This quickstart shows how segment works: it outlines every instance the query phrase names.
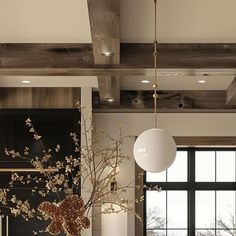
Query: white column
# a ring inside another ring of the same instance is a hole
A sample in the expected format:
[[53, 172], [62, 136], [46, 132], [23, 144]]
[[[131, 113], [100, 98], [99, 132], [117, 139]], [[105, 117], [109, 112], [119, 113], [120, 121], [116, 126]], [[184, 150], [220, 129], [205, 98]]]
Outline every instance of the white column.
[[[90, 87], [82, 87], [81, 90], [81, 106], [86, 108], [83, 110], [84, 114], [85, 115], [86, 115], [90, 113], [92, 108], [92, 88]], [[89, 229], [85, 230], [82, 234], [82, 236], [92, 236], [92, 210], [90, 213], [90, 221], [91, 225]], [[82, 196], [85, 202], [89, 199], [90, 195], [90, 193], [86, 193], [88, 192], [82, 190], [81, 192], [81, 196]], [[84, 128], [82, 124], [81, 125], [81, 146], [84, 146], [85, 144], [85, 139], [82, 133], [85, 132], [83, 128]], [[90, 133], [87, 133], [88, 140], [91, 140], [92, 134], [92, 132], [88, 132]], [[90, 184], [89, 182], [87, 183], [85, 183], [88, 189]], [[81, 164], [83, 165], [83, 161]]]
[[122, 212], [110, 214], [106, 214], [102, 215], [101, 234], [103, 236], [128, 236], [127, 227], [128, 229], [128, 217], [127, 212], [122, 211]]

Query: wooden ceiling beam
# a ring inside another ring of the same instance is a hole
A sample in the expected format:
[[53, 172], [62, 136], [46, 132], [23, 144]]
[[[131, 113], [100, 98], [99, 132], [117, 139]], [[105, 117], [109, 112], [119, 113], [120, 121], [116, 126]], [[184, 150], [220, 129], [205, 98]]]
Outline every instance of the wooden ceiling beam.
[[236, 105], [236, 76], [233, 81], [231, 83], [227, 89], [226, 98], [226, 104], [229, 105]]
[[[158, 93], [157, 111], [161, 113], [169, 113], [167, 112], [176, 113], [202, 113], [206, 112], [210, 113], [221, 112], [236, 112], [236, 104], [226, 104], [226, 90], [161, 90]], [[100, 104], [99, 101], [97, 92], [93, 92], [93, 104], [94, 112], [103, 112], [101, 113], [111, 112], [115, 113], [116, 112], [128, 113], [135, 112], [143, 112], [147, 113], [149, 112], [153, 113], [153, 91], [121, 91], [121, 105], [115, 108], [108, 105]]]
[[[152, 54], [153, 44], [121, 44], [120, 64], [115, 64], [108, 62], [103, 62], [106, 64], [98, 64], [94, 63], [92, 44], [0, 44], [0, 75], [31, 76], [94, 76], [121, 76], [126, 75], [135, 76], [140, 75], [142, 76], [153, 75], [153, 58]], [[210, 76], [221, 76], [236, 75], [236, 44], [160, 44], [158, 64], [159, 68], [159, 75], [200, 76], [206, 74]], [[115, 60], [111, 57], [103, 57], [107, 60]]]
[[[120, 0], [88, 0], [88, 6], [92, 39], [92, 43], [94, 59], [94, 63], [97, 65], [111, 65], [120, 63]], [[110, 75], [108, 76], [98, 76], [98, 85], [100, 97], [102, 103], [112, 102], [113, 105], [120, 105], [120, 80], [119, 76]]]
[[[92, 66], [84, 67], [72, 67], [64, 68], [66, 67], [54, 68], [47, 67], [25, 68], [0, 68], [0, 76], [109, 76], [113, 75], [120, 76], [154, 76], [154, 70], [149, 68], [128, 68], [120, 66], [111, 66], [113, 67], [105, 66]], [[158, 76], [202, 76], [206, 74], [209, 76], [236, 76], [236, 68], [220, 69], [206, 69], [178, 69], [180, 68], [172, 69], [166, 68], [162, 68], [158, 70]]]

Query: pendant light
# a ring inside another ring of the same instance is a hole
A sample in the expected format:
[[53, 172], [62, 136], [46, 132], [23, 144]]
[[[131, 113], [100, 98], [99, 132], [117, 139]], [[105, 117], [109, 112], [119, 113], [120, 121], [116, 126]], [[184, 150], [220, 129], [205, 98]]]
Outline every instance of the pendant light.
[[154, 102], [154, 128], [145, 131], [137, 137], [133, 150], [134, 156], [136, 162], [143, 170], [157, 173], [165, 170], [171, 166], [175, 159], [176, 155], [176, 146], [175, 142], [173, 138], [169, 133], [164, 130], [157, 128], [157, 96], [158, 98], [157, 89], [157, 50], [158, 46], [157, 37], [157, 0], [154, 0], [155, 8], [155, 29], [154, 52], [153, 54], [154, 58], [154, 82], [153, 86], [154, 92], [153, 96]]

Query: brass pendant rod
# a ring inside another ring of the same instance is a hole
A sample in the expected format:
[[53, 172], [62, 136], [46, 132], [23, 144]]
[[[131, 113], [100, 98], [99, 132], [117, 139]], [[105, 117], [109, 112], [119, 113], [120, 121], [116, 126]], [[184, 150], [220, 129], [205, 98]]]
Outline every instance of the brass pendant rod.
[[158, 48], [157, 33], [157, 0], [154, 0], [155, 8], [155, 25], [154, 23], [155, 28], [154, 32], [155, 36], [154, 43], [154, 54], [153, 52], [154, 60], [154, 82], [153, 86], [154, 92], [153, 96], [154, 100], [154, 128], [157, 128], [157, 96], [158, 98], [157, 89], [158, 88], [157, 81], [157, 57], [158, 53], [157, 48]]

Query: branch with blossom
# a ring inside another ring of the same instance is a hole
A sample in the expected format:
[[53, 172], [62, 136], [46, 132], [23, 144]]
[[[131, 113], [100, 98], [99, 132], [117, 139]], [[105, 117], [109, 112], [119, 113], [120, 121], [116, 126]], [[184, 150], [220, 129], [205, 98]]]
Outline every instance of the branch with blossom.
[[[28, 162], [38, 171], [39, 175], [20, 175], [17, 173], [12, 173], [8, 188], [0, 189], [0, 209], [6, 208], [15, 216], [22, 216], [27, 220], [35, 218], [42, 220], [51, 219], [51, 222], [46, 231], [52, 235], [57, 235], [62, 232], [69, 236], [76, 236], [90, 226], [90, 212], [93, 206], [98, 205], [108, 206], [101, 211], [104, 214], [116, 213], [120, 211], [132, 212], [136, 217], [140, 218], [133, 208], [134, 203], [143, 202], [143, 196], [134, 200], [125, 197], [125, 193], [131, 188], [140, 188], [133, 181], [124, 186], [119, 185], [116, 180], [118, 174], [119, 166], [125, 161], [130, 158], [122, 153], [122, 145], [126, 140], [133, 137], [127, 136], [123, 137], [120, 128], [118, 131], [118, 139], [106, 134], [102, 129], [96, 129], [92, 123], [92, 113], [84, 115], [84, 108], [79, 106], [79, 110], [81, 113], [81, 121], [79, 124], [84, 129], [81, 136], [85, 143], [81, 145], [80, 135], [75, 133], [69, 134], [74, 144], [74, 148], [73, 153], [69, 156], [65, 156], [64, 161], [53, 162], [53, 155], [61, 150], [60, 144], [51, 149], [46, 149], [42, 140], [42, 136], [38, 134], [32, 123], [30, 118], [26, 119], [26, 124], [33, 139], [40, 142], [43, 151], [40, 156], [30, 157], [30, 147], [25, 147], [24, 152], [21, 153], [16, 150], [11, 150], [5, 149], [5, 153], [9, 158], [20, 159]], [[16, 185], [32, 187], [31, 194], [39, 196], [45, 200], [41, 200], [36, 208], [32, 206], [29, 200], [24, 201], [18, 198], [17, 194], [12, 194], [11, 190]], [[81, 196], [81, 192], [86, 192], [89, 197], [85, 199]], [[55, 200], [51, 201], [47, 200], [51, 195], [55, 195]], [[101, 142], [105, 140], [105, 145]], [[91, 138], [88, 134], [92, 133]], [[155, 189], [159, 189], [156, 185]]]

